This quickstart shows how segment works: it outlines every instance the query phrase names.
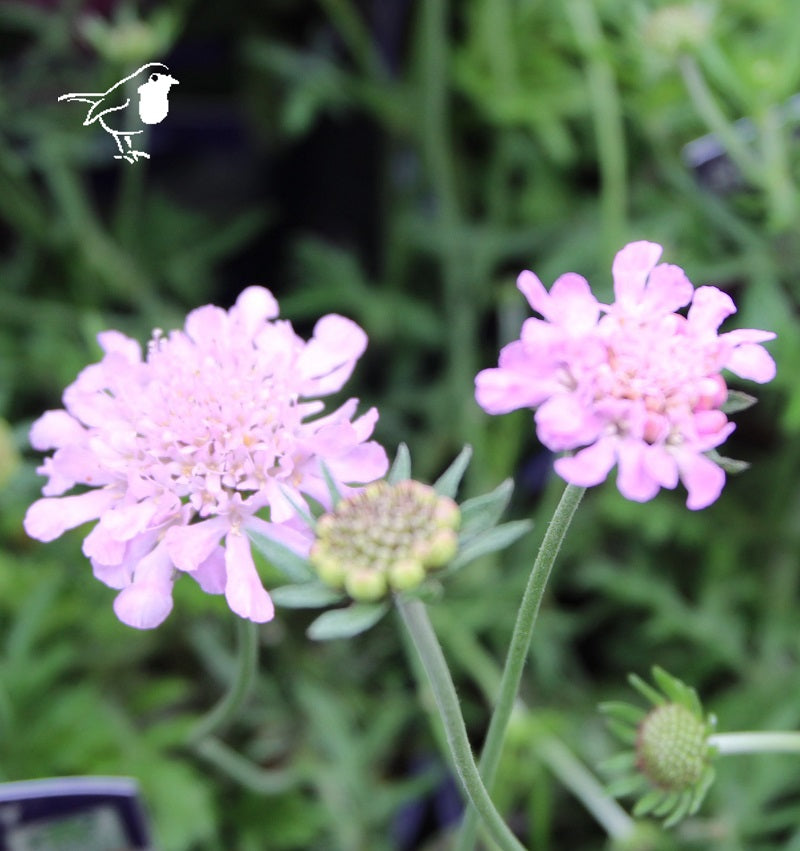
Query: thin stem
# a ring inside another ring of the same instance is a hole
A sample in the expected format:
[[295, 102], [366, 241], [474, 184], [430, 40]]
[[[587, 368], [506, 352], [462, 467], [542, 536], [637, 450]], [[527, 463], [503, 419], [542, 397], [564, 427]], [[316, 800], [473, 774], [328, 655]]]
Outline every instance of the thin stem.
[[[504, 669], [497, 703], [493, 712], [479, 765], [482, 777], [488, 789], [492, 787], [500, 757], [507, 727], [518, 691], [522, 673], [528, 653], [533, 630], [550, 573], [572, 518], [585, 491], [584, 487], [568, 484], [564, 491], [546, 531], [527, 583], [515, 624]], [[455, 851], [469, 851], [474, 848], [477, 823], [473, 810], [468, 810], [455, 846]]]
[[193, 749], [195, 753], [247, 789], [261, 795], [277, 795], [285, 792], [298, 784], [299, 779], [293, 772], [282, 769], [270, 770], [262, 768], [226, 745], [217, 738], [210, 736], [194, 744]]
[[800, 732], [794, 731], [772, 731], [770, 732], [743, 732], [714, 734], [709, 737], [709, 744], [715, 747], [720, 755], [772, 752], [800, 753]]
[[537, 740], [536, 751], [548, 767], [594, 817], [611, 839], [618, 841], [629, 839], [634, 834], [634, 822], [621, 806], [605, 791], [602, 785], [580, 760], [555, 735], [545, 734]]
[[442, 720], [453, 765], [460, 780], [464, 791], [501, 851], [524, 851], [524, 846], [517, 840], [496, 809], [482, 781], [476, 765], [461, 712], [459, 700], [447, 664], [423, 603], [419, 600], [397, 597], [397, 606], [425, 670]]
[[696, 61], [691, 57], [685, 55], [679, 58], [678, 65], [686, 87], [695, 108], [699, 115], [722, 143], [731, 159], [750, 182], [759, 187], [764, 183], [759, 163], [737, 133], [736, 129], [728, 120], [717, 103]]
[[[633, 835], [634, 823], [623, 808], [610, 796], [592, 773], [560, 739], [542, 726], [531, 738], [533, 750], [556, 777], [585, 807], [612, 839], [623, 840]], [[444, 645], [452, 654], [465, 673], [473, 679], [490, 703], [494, 703], [500, 690], [501, 672], [496, 662], [462, 621], [449, 615], [445, 608], [435, 611], [434, 622]], [[516, 698], [514, 715], [533, 720], [533, 715], [521, 699]]]
[[237, 618], [238, 664], [229, 690], [211, 710], [197, 722], [188, 737], [188, 743], [193, 746], [221, 728], [233, 718], [249, 693], [257, 674], [258, 648], [258, 628], [254, 622], [241, 618]]

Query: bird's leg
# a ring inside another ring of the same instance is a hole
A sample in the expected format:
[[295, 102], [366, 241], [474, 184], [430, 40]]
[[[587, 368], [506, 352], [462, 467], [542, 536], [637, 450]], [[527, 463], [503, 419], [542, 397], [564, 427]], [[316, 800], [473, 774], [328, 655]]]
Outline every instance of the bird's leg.
[[125, 135], [124, 137], [129, 150], [124, 151], [120, 142], [120, 135], [115, 134], [115, 138], [117, 142], [121, 155], [115, 156], [115, 159], [125, 159], [127, 162], [132, 163], [136, 162], [138, 158], [150, 158], [148, 153], [132, 149], [131, 135]]

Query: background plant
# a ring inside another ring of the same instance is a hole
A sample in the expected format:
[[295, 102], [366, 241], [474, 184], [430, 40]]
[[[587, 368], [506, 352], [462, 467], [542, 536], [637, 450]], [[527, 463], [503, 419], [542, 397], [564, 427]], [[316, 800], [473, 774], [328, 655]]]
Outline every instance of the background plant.
[[[0, 213], [6, 226], [0, 244], [0, 411], [14, 438], [2, 494], [0, 774], [9, 779], [73, 772], [133, 773], [141, 778], [164, 848], [263, 848], [289, 848], [422, 848], [452, 816], [445, 770], [414, 700], [395, 628], [384, 622], [351, 643], [309, 644], [302, 613], [280, 618], [260, 632], [262, 672], [256, 696], [223, 740], [269, 773], [231, 778], [231, 762], [183, 747], [191, 723], [225, 688], [235, 627], [217, 602], [187, 590], [167, 628], [145, 637], [119, 625], [79, 551], [80, 532], [44, 550], [22, 536], [21, 517], [41, 485], [25, 447], [28, 425], [97, 354], [93, 334], [111, 326], [145, 341], [153, 327], [176, 328], [188, 309], [209, 301], [230, 304], [247, 283], [266, 283], [298, 327], [331, 310], [350, 315], [368, 331], [371, 345], [355, 377], [361, 399], [380, 408], [379, 438], [390, 448], [408, 441], [420, 479], [437, 475], [467, 441], [475, 448], [466, 495], [516, 477], [513, 517], [550, 516], [559, 489], [525, 412], [489, 421], [473, 402], [473, 377], [518, 330], [523, 313], [512, 280], [529, 266], [547, 283], [569, 268], [610, 292], [609, 259], [627, 239], [656, 239], [696, 284], [715, 283], [735, 295], [740, 326], [774, 329], [778, 377], [743, 416], [725, 451], [753, 463], [712, 508], [689, 515], [676, 493], [642, 506], [625, 502], [610, 485], [588, 493], [566, 542], [534, 642], [522, 696], [531, 708], [500, 769], [500, 802], [539, 848], [597, 848], [603, 833], [556, 779], [535, 725], [548, 724], [590, 764], [611, 748], [593, 707], [625, 693], [625, 674], [660, 664], [694, 686], [728, 729], [796, 728], [800, 720], [797, 623], [800, 390], [797, 383], [798, 225], [798, 17], [791, 0], [676, 3], [575, 0], [562, 4], [489, 0], [361, 3], [285, 1], [266, 4], [42, 4], [4, 4], [0, 10]], [[491, 661], [501, 659], [541, 525], [500, 561], [488, 558], [461, 571], [430, 613], [455, 672], [476, 746], [486, 726]], [[744, 758], [723, 765], [699, 815], [680, 826], [670, 841], [682, 848], [800, 848], [797, 771], [790, 757]], [[165, 60], [181, 82], [180, 97], [153, 143], [151, 163], [124, 169], [110, 161], [106, 134], [92, 134], [56, 97], [65, 91], [94, 90], [149, 59]], [[697, 172], [686, 163], [684, 145], [713, 131], [720, 155]]]

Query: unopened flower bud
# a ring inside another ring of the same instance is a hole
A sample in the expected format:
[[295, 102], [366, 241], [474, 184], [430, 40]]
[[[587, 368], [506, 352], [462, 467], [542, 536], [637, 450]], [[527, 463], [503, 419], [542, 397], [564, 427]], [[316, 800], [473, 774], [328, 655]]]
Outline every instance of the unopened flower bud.
[[384, 481], [371, 484], [360, 493], [339, 503], [333, 512], [319, 519], [316, 528], [318, 539], [309, 557], [323, 582], [346, 589], [355, 600], [375, 600], [392, 591], [412, 590], [424, 582], [428, 570], [443, 566], [455, 556], [458, 545], [456, 531], [461, 518], [458, 506], [449, 498], [439, 496], [432, 487], [406, 479], [393, 486]]
[[362, 602], [371, 602], [382, 598], [387, 593], [387, 580], [385, 574], [381, 571], [368, 568], [358, 568], [347, 573], [344, 580], [345, 588], [353, 599]]
[[636, 749], [638, 768], [658, 787], [673, 791], [680, 791], [697, 783], [701, 778], [706, 767], [709, 749], [707, 744], [708, 730], [706, 723], [685, 706], [677, 703], [668, 703], [656, 707], [644, 718], [639, 727]]

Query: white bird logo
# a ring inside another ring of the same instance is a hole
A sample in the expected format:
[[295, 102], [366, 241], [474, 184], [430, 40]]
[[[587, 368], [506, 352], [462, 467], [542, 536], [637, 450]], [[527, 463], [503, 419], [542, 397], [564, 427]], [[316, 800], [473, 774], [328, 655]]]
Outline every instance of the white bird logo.
[[[133, 148], [132, 137], [144, 132], [144, 125], [158, 124], [166, 118], [169, 110], [168, 94], [171, 86], [180, 83], [169, 74], [167, 66], [161, 63], [148, 63], [115, 84], [104, 93], [71, 93], [60, 96], [58, 100], [82, 102], [92, 104], [82, 125], [87, 126], [96, 121], [113, 137], [119, 150], [114, 159], [124, 159], [132, 164], [139, 158], [149, 158], [149, 154]], [[137, 110], [131, 104], [131, 89], [141, 79], [142, 83], [135, 88], [139, 95]], [[122, 139], [127, 147], [123, 148]]]

